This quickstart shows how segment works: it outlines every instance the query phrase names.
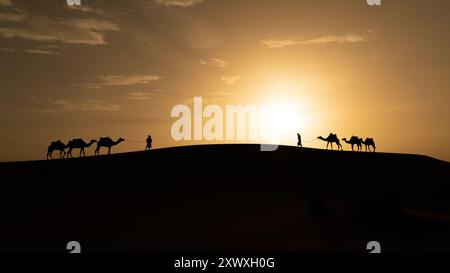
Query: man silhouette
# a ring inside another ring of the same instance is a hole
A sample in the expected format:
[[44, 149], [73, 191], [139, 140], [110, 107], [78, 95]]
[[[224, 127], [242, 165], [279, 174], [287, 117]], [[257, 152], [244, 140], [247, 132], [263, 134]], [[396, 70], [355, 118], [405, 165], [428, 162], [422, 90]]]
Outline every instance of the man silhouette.
[[145, 150], [151, 150], [152, 146], [152, 139], [151, 135], [148, 135], [147, 139], [146, 140], [147, 144]]
[[303, 147], [302, 144], [301, 140], [301, 136], [298, 132], [297, 134], [298, 140], [298, 144], [297, 142], [298, 147]]

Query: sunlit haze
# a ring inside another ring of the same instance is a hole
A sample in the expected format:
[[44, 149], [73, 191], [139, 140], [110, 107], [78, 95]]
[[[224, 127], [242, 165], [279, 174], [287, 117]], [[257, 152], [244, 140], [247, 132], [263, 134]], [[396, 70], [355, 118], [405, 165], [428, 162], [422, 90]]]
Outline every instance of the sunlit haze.
[[[179, 104], [191, 106], [194, 97], [202, 97], [204, 105], [216, 104], [225, 109], [226, 105], [274, 105], [275, 112], [266, 122], [272, 124], [280, 136], [279, 144], [296, 145], [299, 132], [306, 147], [325, 148], [325, 143], [315, 139], [333, 132], [341, 138], [355, 136], [375, 138], [378, 152], [388, 152], [423, 154], [449, 161], [450, 113], [450, 50], [450, 2], [445, 0], [421, 1], [384, 1], [381, 7], [372, 7], [362, 0], [343, 1], [257, 0], [233, 1], [214, 0], [194, 1], [140, 1], [84, 0], [81, 7], [69, 8], [63, 0], [26, 1], [22, 0], [0, 1], [0, 135], [0, 161], [45, 159], [48, 143], [59, 139], [65, 142], [74, 138], [93, 139], [108, 136], [115, 140], [121, 137], [127, 140], [115, 148], [115, 152], [144, 150], [146, 136], [152, 134], [154, 148], [207, 143], [256, 142], [252, 141], [175, 141], [171, 135], [171, 127], [175, 119], [170, 114], [173, 107]], [[86, 154], [94, 155], [91, 148]]]

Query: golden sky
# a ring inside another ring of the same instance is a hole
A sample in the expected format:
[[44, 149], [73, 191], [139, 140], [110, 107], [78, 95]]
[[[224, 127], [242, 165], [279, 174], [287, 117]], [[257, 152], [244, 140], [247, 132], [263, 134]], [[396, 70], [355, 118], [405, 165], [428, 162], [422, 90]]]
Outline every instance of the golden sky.
[[[82, 0], [82, 7], [69, 8], [64, 0], [0, 0], [0, 161], [44, 159], [49, 142], [60, 139], [65, 142], [73, 138], [95, 139], [104, 136], [129, 140], [114, 148], [114, 152], [144, 150], [146, 135], [152, 134], [155, 148], [201, 143], [197, 142], [175, 142], [171, 136], [171, 127], [175, 119], [170, 116], [172, 106], [191, 102], [195, 96], [202, 96], [205, 103], [221, 105], [287, 103], [294, 106], [300, 118], [296, 124], [282, 124], [292, 129], [292, 135], [284, 134], [280, 144], [296, 145], [296, 131], [302, 134], [305, 146], [324, 148], [326, 143], [308, 140], [334, 132], [341, 138], [355, 135], [375, 138], [378, 151], [424, 154], [450, 161], [450, 108], [450, 0], [384, 0], [380, 7], [371, 7], [363, 0], [336, 1], [332, 0], [132, 0], [128, 1], [98, 0]], [[93, 147], [86, 153], [93, 154]]]

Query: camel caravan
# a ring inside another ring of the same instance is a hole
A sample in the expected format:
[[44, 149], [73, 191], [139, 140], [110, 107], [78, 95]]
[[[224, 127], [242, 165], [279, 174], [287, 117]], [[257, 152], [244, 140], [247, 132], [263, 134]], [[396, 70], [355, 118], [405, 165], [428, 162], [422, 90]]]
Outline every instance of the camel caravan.
[[[59, 151], [60, 155], [60, 158], [73, 158], [72, 152], [75, 148], [80, 150], [80, 157], [86, 156], [85, 149], [91, 147], [95, 142], [97, 145], [94, 155], [99, 155], [102, 147], [108, 148], [108, 154], [111, 154], [111, 148], [126, 140], [120, 137], [117, 141], [113, 141], [110, 137], [101, 137], [98, 141], [93, 139], [88, 144], [82, 139], [74, 139], [65, 144], [59, 140], [52, 142], [48, 148], [47, 159], [53, 159], [52, 155], [54, 151]], [[351, 146], [352, 151], [355, 151], [355, 145], [356, 147], [356, 151], [363, 151], [363, 144], [365, 147], [365, 152], [376, 152], [376, 147], [373, 138], [368, 138], [364, 139], [357, 136], [352, 136], [348, 141], [347, 138], [342, 138], [343, 141]], [[333, 151], [333, 144], [337, 145], [338, 150], [344, 151], [338, 137], [336, 134], [330, 133], [328, 137], [325, 138], [321, 136], [317, 137], [317, 139], [327, 142], [326, 150], [331, 144], [331, 148]], [[146, 141], [147, 145], [145, 150], [150, 150], [152, 146], [152, 137], [149, 135]], [[297, 134], [298, 140], [297, 146], [302, 147], [300, 134]], [[69, 152], [65, 152], [67, 148]]]
[[[352, 136], [348, 141], [346, 137], [341, 139], [346, 143], [351, 145], [352, 152], [353, 151], [355, 151], [355, 144], [358, 152], [363, 150], [362, 146], [365, 145], [365, 151], [374, 152], [376, 151], [376, 146], [373, 138], [368, 138], [364, 139], [357, 136]], [[324, 139], [321, 135], [317, 139], [324, 141], [328, 142], [327, 143], [326, 149], [329, 149], [328, 148], [331, 143], [331, 149], [333, 149], [333, 143], [337, 144], [338, 150], [343, 150], [342, 146], [339, 139], [336, 134], [330, 133], [328, 137]]]
[[[91, 147], [94, 143], [98, 144], [95, 150], [95, 155], [100, 155], [100, 150], [103, 146], [108, 149], [108, 154], [112, 153], [111, 152], [111, 148], [126, 140], [120, 137], [117, 141], [113, 141], [110, 137], [101, 137], [98, 141], [93, 139], [88, 144], [82, 139], [74, 139], [69, 141], [68, 144], [65, 144], [59, 140], [53, 142], [49, 145], [47, 155], [47, 159], [53, 159], [52, 155], [54, 151], [60, 151], [60, 158], [63, 158], [67, 156], [67, 158], [72, 158], [72, 151], [78, 149], [80, 150], [80, 157], [86, 156], [85, 149]], [[65, 150], [68, 149], [68, 152]]]

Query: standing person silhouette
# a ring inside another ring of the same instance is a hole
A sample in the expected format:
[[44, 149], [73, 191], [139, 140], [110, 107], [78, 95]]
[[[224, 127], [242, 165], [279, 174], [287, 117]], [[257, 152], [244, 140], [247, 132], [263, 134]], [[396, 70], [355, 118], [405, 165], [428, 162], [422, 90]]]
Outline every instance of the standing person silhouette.
[[301, 136], [298, 132], [297, 134], [298, 141], [297, 144], [298, 147], [303, 147], [302, 144], [301, 140]]
[[151, 150], [152, 146], [152, 139], [151, 135], [148, 135], [147, 139], [146, 140], [147, 145], [146, 146], [145, 150]]

